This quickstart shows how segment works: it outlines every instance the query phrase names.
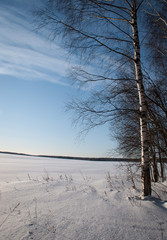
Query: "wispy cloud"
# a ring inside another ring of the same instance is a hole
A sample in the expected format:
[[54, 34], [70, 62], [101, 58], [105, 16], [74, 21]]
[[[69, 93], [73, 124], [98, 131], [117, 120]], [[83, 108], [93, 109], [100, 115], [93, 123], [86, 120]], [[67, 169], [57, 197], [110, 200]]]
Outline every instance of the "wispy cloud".
[[66, 71], [70, 66], [65, 59], [66, 51], [54, 43], [49, 41], [39, 34], [35, 33], [33, 30], [33, 26], [28, 19], [28, 14], [24, 15], [25, 13], [20, 14], [21, 10], [20, 12], [16, 7], [8, 5], [4, 6], [0, 10], [0, 20], [1, 24], [0, 33], [0, 75], [7, 75], [19, 78], [25, 80], [39, 80], [52, 82], [60, 84], [65, 84], [64, 80], [66, 75]]

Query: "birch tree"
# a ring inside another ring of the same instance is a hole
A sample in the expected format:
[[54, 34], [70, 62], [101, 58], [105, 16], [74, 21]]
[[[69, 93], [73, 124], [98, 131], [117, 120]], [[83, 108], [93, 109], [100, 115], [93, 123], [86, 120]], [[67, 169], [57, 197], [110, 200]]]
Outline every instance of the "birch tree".
[[[135, 78], [130, 80], [135, 81], [138, 94], [138, 102], [140, 126], [141, 156], [141, 175], [143, 186], [143, 196], [151, 195], [150, 165], [149, 156], [148, 127], [148, 116], [146, 98], [143, 80], [143, 76], [141, 64], [141, 49], [139, 37], [143, 37], [139, 30], [142, 13], [142, 6], [145, 0], [67, 0], [50, 0], [45, 8], [38, 11], [39, 23], [38, 28], [46, 27], [46, 33], [51, 35], [54, 40], [58, 36], [64, 46], [75, 55], [80, 56], [83, 64], [87, 59], [90, 67], [91, 66], [92, 72], [81, 69], [73, 74], [76, 78], [85, 83], [95, 83], [95, 89], [102, 89], [97, 91], [97, 95], [100, 105], [97, 107], [98, 102], [89, 101], [81, 102], [76, 102], [73, 108], [79, 114], [79, 118], [83, 120], [88, 119], [90, 125], [95, 126], [113, 120], [117, 115], [117, 111], [127, 111], [127, 109], [120, 109], [117, 99], [117, 95], [114, 95], [114, 87], [121, 81], [127, 81], [130, 79], [120, 79], [116, 78], [114, 73], [119, 70], [121, 66], [128, 69], [128, 64], [133, 65], [135, 72]], [[108, 97], [106, 102], [102, 102], [100, 97], [104, 87], [110, 86], [110, 92], [111, 96]]]

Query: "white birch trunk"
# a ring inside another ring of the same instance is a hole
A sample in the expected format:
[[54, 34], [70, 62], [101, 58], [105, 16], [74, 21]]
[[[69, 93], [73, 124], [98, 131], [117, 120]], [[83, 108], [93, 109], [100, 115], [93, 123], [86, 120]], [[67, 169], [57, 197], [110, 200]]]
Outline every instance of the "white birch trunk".
[[135, 61], [134, 60], [137, 86], [139, 99], [140, 111], [140, 125], [141, 145], [141, 175], [143, 187], [143, 195], [146, 196], [151, 195], [151, 184], [150, 171], [149, 150], [148, 137], [147, 116], [147, 111], [146, 98], [143, 83], [143, 79], [141, 67], [140, 56], [140, 47], [138, 34], [137, 17], [136, 0], [133, 0], [133, 6], [132, 21], [132, 25], [134, 41]]

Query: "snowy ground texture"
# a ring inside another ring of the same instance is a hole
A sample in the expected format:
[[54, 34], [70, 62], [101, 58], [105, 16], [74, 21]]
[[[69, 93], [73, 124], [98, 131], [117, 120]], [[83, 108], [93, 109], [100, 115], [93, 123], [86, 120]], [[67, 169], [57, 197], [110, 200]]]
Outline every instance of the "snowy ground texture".
[[[119, 163], [109, 162], [97, 162], [73, 160], [38, 158], [0, 154], [0, 239], [3, 240], [104, 240], [139, 240], [144, 240], [148, 239], [153, 240], [167, 240], [167, 206], [166, 183], [160, 185], [162, 191], [157, 191], [157, 185], [153, 186], [155, 192], [155, 197], [141, 199], [141, 184], [133, 183], [131, 178], [127, 181], [126, 169], [120, 168]], [[157, 193], [161, 196], [163, 200], [157, 199]]]

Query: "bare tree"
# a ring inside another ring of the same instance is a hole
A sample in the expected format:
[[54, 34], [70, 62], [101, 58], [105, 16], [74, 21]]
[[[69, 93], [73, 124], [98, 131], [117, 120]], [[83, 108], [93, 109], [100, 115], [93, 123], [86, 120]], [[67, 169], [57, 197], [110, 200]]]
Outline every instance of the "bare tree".
[[[71, 0], [67, 1], [63, 0], [49, 0], [47, 6], [42, 10], [38, 11], [39, 23], [38, 27], [47, 27], [47, 32], [51, 33], [53, 38], [57, 36], [61, 37], [61, 40], [68, 49], [73, 51], [74, 54], [79, 54], [89, 60], [90, 67], [96, 66], [96, 70], [91, 73], [87, 71], [81, 70], [76, 74], [77, 78], [80, 77], [84, 81], [88, 83], [92, 82], [96, 83], [96, 93], [85, 101], [75, 102], [73, 108], [79, 115], [77, 116], [90, 126], [94, 126], [111, 121], [120, 115], [120, 111], [132, 111], [127, 109], [123, 109], [119, 107], [119, 101], [122, 94], [119, 94], [114, 91], [115, 87], [119, 85], [119, 82], [128, 80], [115, 78], [113, 71], [121, 67], [122, 62], [128, 72], [128, 65], [132, 64], [135, 70], [135, 79], [131, 79], [136, 83], [136, 87], [138, 94], [138, 104], [140, 124], [141, 158], [143, 191], [143, 196], [151, 195], [150, 163], [149, 155], [148, 114], [141, 63], [141, 53], [139, 35], [143, 37], [138, 30], [140, 26], [141, 14], [142, 7], [144, 0]], [[108, 88], [106, 97], [102, 98], [104, 89]]]
[[158, 0], [160, 1], [152, 0], [147, 0], [146, 3], [145, 15], [145, 19], [148, 24], [149, 27], [150, 25], [150, 30], [148, 31], [146, 36], [144, 39], [144, 41], [147, 47], [145, 50], [146, 50], [147, 58], [146, 56], [147, 62], [147, 66], [149, 67], [149, 71], [152, 77], [156, 76], [157, 79], [162, 78], [160, 79], [164, 78], [164, 73], [167, 77], [167, 60], [166, 62], [167, 54], [167, 18], [166, 14], [167, 10], [167, 4], [166, 0]]

